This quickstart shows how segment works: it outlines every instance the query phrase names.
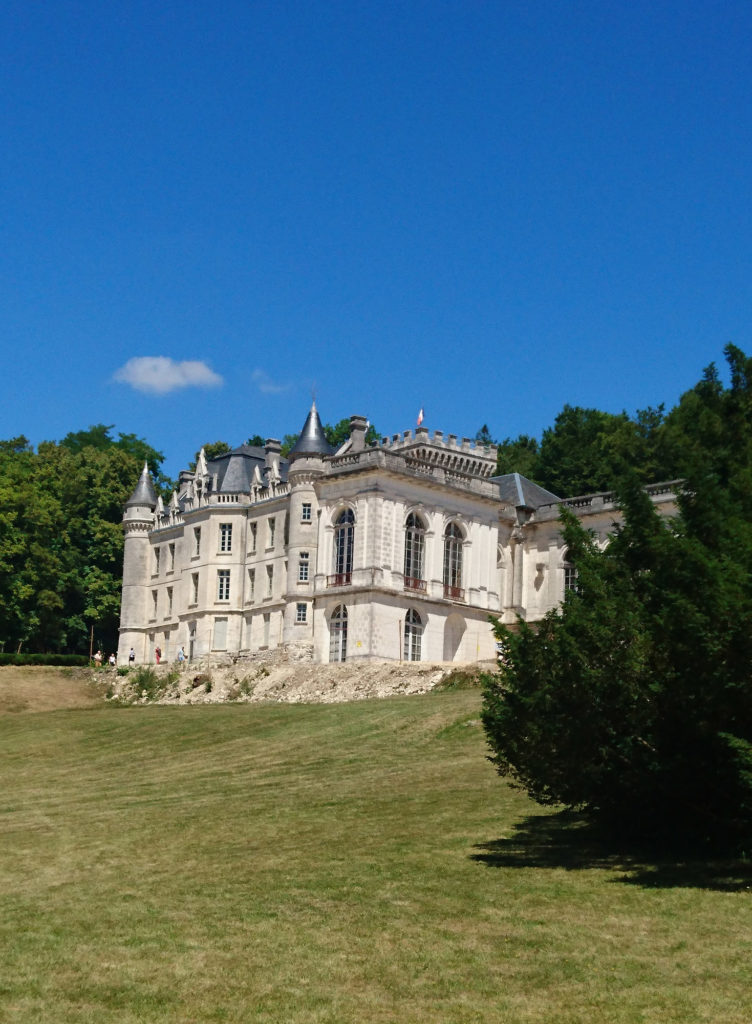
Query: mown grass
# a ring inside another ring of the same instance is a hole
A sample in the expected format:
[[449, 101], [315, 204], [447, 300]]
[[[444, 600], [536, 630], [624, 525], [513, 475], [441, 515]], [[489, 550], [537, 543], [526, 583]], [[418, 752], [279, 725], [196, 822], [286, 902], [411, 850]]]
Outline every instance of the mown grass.
[[459, 690], [411, 698], [326, 706], [236, 706], [115, 708], [8, 716], [0, 720], [0, 941], [0, 1020], [18, 1022], [171, 1022], [278, 1022], [284, 1024], [415, 1022], [746, 1022], [752, 1020], [750, 874], [745, 865], [653, 863], [614, 855], [595, 844], [575, 819], [540, 810], [499, 780], [485, 758], [476, 691]]

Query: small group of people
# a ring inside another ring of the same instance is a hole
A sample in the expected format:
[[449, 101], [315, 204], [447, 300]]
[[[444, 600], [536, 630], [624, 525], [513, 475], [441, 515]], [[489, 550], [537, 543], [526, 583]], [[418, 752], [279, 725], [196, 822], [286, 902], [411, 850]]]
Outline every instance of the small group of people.
[[[99, 648], [93, 656], [93, 659], [97, 667], [101, 666], [103, 662], [103, 653]], [[110, 654], [108, 661], [109, 667], [115, 667], [117, 662], [115, 653], [114, 652]]]
[[[186, 660], [185, 650], [182, 645], [177, 652], [176, 659], [182, 668]], [[94, 663], [99, 668], [103, 662], [103, 653], [99, 648], [93, 656]], [[135, 664], [136, 656], [134, 648], [131, 646], [128, 657], [129, 668]], [[162, 650], [158, 645], [155, 649], [155, 660], [157, 665], [161, 664], [162, 656]], [[108, 659], [108, 664], [112, 667], [116, 667], [117, 663], [116, 653], [112, 652]]]

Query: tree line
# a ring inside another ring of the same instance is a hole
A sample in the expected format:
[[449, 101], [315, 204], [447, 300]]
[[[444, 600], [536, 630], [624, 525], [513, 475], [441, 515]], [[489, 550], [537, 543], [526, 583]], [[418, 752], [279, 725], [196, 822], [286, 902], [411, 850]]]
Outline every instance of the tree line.
[[[168, 498], [174, 483], [162, 473], [163, 454], [134, 434], [113, 433], [115, 427], [100, 424], [33, 447], [24, 436], [0, 442], [0, 650], [87, 652], [92, 625], [97, 645], [110, 649], [117, 640], [123, 550], [122, 509], [147, 460], [159, 490]], [[521, 472], [561, 497], [613, 488], [628, 465], [642, 483], [685, 476], [698, 448], [696, 418], [724, 388], [713, 366], [668, 414], [662, 407], [637, 412], [634, 416], [566, 405], [540, 439], [524, 435], [499, 441], [497, 472]], [[338, 447], [349, 435], [348, 418], [323, 427], [331, 445]], [[223, 440], [205, 443], [207, 456], [214, 457], [232, 449]], [[285, 434], [281, 453], [287, 454], [297, 439], [297, 434]], [[494, 443], [486, 425], [475, 435], [480, 443]], [[257, 433], [245, 443], [261, 447], [266, 441]], [[380, 435], [371, 424], [366, 439], [368, 444]]]

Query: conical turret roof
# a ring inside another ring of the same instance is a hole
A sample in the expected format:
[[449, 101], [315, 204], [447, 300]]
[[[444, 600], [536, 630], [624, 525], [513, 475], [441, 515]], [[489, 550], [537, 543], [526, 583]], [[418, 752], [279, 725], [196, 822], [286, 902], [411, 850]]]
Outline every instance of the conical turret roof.
[[299, 437], [296, 443], [288, 455], [288, 459], [292, 459], [298, 455], [330, 455], [334, 454], [334, 449], [326, 439], [321, 421], [314, 401]]
[[145, 463], [141, 475], [134, 491], [126, 503], [126, 507], [135, 506], [148, 506], [152, 510], [156, 507], [157, 501], [157, 495], [148, 468], [148, 464]]

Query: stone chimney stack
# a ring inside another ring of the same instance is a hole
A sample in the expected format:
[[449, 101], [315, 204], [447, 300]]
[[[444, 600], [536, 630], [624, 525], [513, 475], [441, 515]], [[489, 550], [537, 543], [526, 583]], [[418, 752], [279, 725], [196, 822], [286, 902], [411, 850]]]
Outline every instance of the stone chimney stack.
[[355, 452], [364, 450], [365, 446], [365, 437], [368, 425], [367, 419], [362, 416], [354, 415], [350, 417], [350, 432], [351, 444], [350, 451]]
[[281, 442], [276, 439], [270, 438], [266, 440], [265, 449], [265, 472], [272, 475], [275, 467], [275, 465], [278, 473], [280, 451], [281, 453]]

